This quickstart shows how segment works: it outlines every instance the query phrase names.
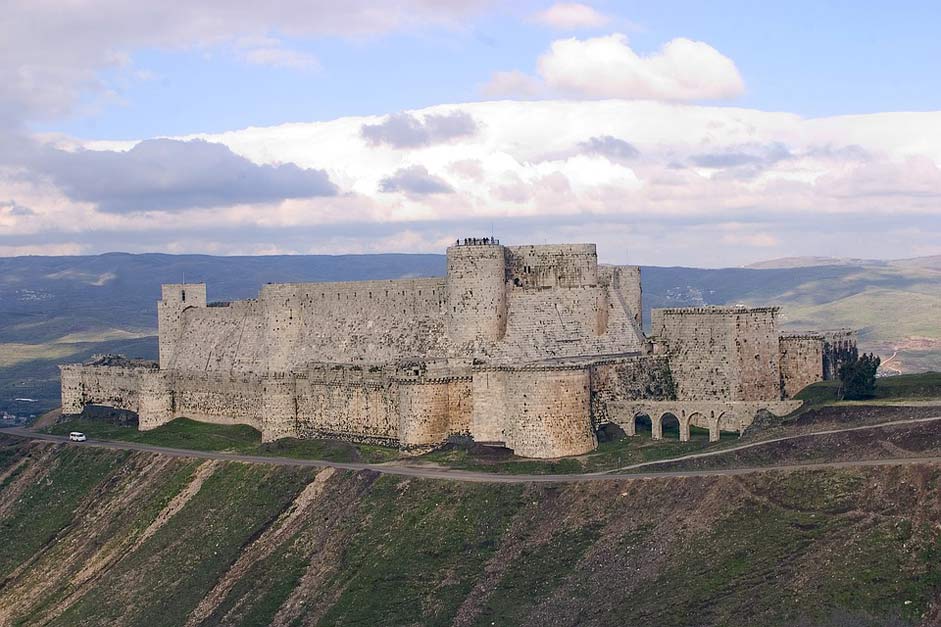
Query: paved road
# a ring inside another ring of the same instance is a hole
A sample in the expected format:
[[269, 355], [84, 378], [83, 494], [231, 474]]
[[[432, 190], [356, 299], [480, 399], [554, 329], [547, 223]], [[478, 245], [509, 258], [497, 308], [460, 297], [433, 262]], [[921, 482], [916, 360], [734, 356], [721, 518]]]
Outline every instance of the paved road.
[[[829, 434], [941, 420], [940, 417], [894, 421], [873, 425], [832, 430], [773, 439], [711, 452], [640, 464], [612, 471], [578, 474], [516, 475], [385, 464], [349, 463], [276, 457], [267, 457], [171, 448], [129, 442], [89, 440], [83, 443], [70, 443], [76, 446], [87, 446], [117, 450], [129, 450], [157, 453], [173, 457], [187, 457], [214, 460], [289, 466], [313, 467], [317, 468], [330, 467], [347, 470], [362, 471], [366, 470], [396, 476], [484, 483], [571, 483], [633, 479], [651, 479], [685, 477], [732, 476], [773, 471], [789, 471], [813, 469], [834, 469], [931, 463], [941, 463], [941, 456], [935, 456], [750, 467], [729, 469], [655, 472], [627, 472], [632, 468], [637, 468], [701, 457], [717, 455], [770, 443]], [[37, 433], [23, 428], [0, 429], [0, 433], [36, 440], [70, 444], [68, 437]]]

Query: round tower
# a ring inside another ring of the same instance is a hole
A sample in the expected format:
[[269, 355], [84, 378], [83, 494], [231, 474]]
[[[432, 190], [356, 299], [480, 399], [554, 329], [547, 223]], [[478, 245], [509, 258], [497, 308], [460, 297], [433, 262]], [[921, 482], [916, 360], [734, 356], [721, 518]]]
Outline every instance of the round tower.
[[456, 346], [480, 339], [492, 342], [500, 340], [505, 332], [507, 311], [505, 277], [506, 273], [505, 248], [490, 238], [474, 238], [462, 240], [447, 249], [448, 334], [452, 344]]

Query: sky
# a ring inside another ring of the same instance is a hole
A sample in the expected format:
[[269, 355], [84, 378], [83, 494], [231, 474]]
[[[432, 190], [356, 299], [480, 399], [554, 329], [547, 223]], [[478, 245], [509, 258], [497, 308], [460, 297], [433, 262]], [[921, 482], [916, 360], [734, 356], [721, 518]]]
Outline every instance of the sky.
[[789, 255], [895, 258], [941, 254], [941, 80], [936, 79], [941, 5], [934, 2], [512, 2], [477, 0], [328, 1], [324, 0], [161, 2], [10, 0], [0, 27], [0, 202], [0, 255], [89, 254], [108, 251], [237, 254], [440, 252], [458, 237], [494, 234], [506, 243], [597, 242], [601, 261], [658, 265], [735, 266]]

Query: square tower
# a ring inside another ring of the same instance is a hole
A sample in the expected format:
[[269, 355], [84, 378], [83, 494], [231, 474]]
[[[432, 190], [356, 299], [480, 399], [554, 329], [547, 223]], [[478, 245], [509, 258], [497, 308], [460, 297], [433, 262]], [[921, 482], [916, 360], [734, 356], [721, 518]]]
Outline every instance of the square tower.
[[174, 355], [183, 327], [183, 317], [185, 310], [194, 307], [204, 308], [207, 306], [206, 287], [205, 283], [182, 283], [180, 284], [165, 284], [161, 286], [162, 298], [157, 304], [158, 315], [159, 359], [160, 366], [163, 370], [172, 366]]

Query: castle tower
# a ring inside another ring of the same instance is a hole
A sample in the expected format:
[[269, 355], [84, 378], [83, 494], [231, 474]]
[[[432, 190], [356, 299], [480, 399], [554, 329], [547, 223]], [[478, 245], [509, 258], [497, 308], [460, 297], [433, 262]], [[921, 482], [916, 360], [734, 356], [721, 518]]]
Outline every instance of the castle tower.
[[190, 307], [207, 307], [206, 284], [182, 283], [184, 284], [162, 284], [162, 298], [157, 304], [158, 315], [159, 359], [160, 367], [164, 369], [172, 366], [175, 348], [182, 332], [183, 312]]
[[492, 342], [500, 340], [505, 333], [507, 312], [506, 299], [506, 264], [504, 247], [490, 240], [472, 239], [447, 248], [448, 332], [452, 345], [461, 345], [479, 339]]

